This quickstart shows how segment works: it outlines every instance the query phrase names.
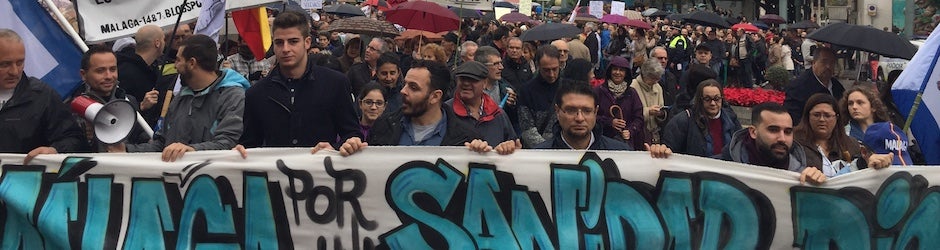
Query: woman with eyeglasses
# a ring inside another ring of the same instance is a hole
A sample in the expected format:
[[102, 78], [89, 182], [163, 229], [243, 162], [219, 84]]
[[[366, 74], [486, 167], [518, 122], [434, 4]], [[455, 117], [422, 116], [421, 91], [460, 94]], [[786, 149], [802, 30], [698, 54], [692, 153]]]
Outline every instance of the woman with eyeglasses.
[[386, 106], [385, 96], [387, 95], [383, 87], [376, 83], [371, 83], [363, 87], [363, 90], [359, 93], [358, 100], [359, 107], [362, 112], [359, 122], [361, 132], [363, 136], [362, 138], [368, 138], [369, 132], [372, 126], [377, 119], [379, 117], [384, 113]]
[[677, 153], [716, 158], [720, 158], [723, 149], [729, 144], [734, 133], [742, 128], [734, 112], [723, 103], [723, 89], [720, 83], [713, 79], [708, 79], [699, 84], [693, 97], [691, 108], [678, 113], [670, 119], [664, 129], [663, 143]]
[[803, 148], [807, 158], [807, 166], [817, 167], [828, 177], [832, 177], [870, 166], [876, 168], [883, 168], [889, 166], [893, 155], [871, 154], [862, 151], [859, 143], [844, 133], [844, 127], [847, 119], [841, 119], [836, 111], [838, 107], [836, 99], [831, 95], [819, 93], [810, 97], [805, 105], [800, 122], [794, 129], [793, 135], [796, 142]]

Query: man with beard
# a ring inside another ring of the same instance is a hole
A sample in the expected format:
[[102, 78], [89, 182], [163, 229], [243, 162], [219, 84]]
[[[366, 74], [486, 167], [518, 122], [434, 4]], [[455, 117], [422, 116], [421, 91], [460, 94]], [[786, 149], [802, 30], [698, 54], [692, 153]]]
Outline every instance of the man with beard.
[[533, 73], [530, 68], [529, 63], [525, 58], [523, 52], [523, 42], [517, 36], [509, 39], [507, 54], [503, 59], [504, 70], [502, 72], [502, 78], [514, 88], [517, 89], [521, 89], [522, 85], [533, 78]]
[[559, 76], [561, 70], [560, 61], [561, 54], [555, 46], [549, 45], [543, 45], [537, 50], [535, 59], [539, 68], [538, 70], [539, 74], [522, 87], [519, 93], [518, 102], [519, 124], [523, 146], [530, 147], [552, 139], [555, 121], [552, 110], [552, 100], [558, 88]]
[[150, 142], [139, 144], [118, 145], [108, 150], [118, 152], [163, 152], [161, 160], [171, 162], [180, 158], [187, 152], [202, 150], [213, 150], [230, 149], [235, 146], [243, 130], [242, 118], [245, 96], [244, 92], [249, 86], [248, 80], [233, 70], [228, 69], [217, 71], [218, 50], [214, 41], [206, 35], [195, 35], [182, 42], [177, 53], [175, 66], [180, 76], [182, 87], [179, 95], [174, 97], [170, 102], [169, 112], [165, 118], [163, 125]]
[[787, 170], [801, 173], [800, 182], [823, 183], [827, 177], [815, 166], [807, 166], [807, 159], [805, 153], [799, 145], [794, 145], [793, 136], [793, 127], [791, 118], [784, 107], [775, 103], [763, 103], [752, 108], [752, 119], [753, 127], [744, 128], [734, 133], [728, 146], [723, 149], [722, 154], [723, 160]]
[[[367, 139], [368, 144], [356, 138], [347, 141], [338, 149], [341, 155], [346, 156], [359, 152], [369, 145], [428, 146], [464, 146], [473, 140], [482, 138], [471, 126], [463, 122], [453, 113], [453, 108], [442, 102], [447, 86], [451, 81], [451, 75], [445, 64], [426, 60], [416, 60], [405, 76], [405, 86], [401, 91], [403, 102], [401, 110], [389, 110], [376, 120]], [[320, 145], [312, 150], [313, 153], [325, 148], [329, 148], [329, 145]]]
[[[119, 73], [115, 54], [107, 46], [96, 46], [91, 48], [83, 54], [81, 61], [81, 68], [79, 72], [85, 86], [80, 94], [98, 102], [98, 103], [105, 104], [113, 100], [127, 100], [134, 108], [138, 113], [140, 107], [149, 107], [156, 103], [157, 99], [156, 93], [147, 96], [144, 103], [139, 103], [135, 97], [127, 94], [123, 88], [118, 86]], [[94, 134], [94, 125], [85, 119], [83, 114], [75, 114], [76, 120], [86, 133], [87, 139], [93, 152], [105, 152], [107, 149], [104, 144], [99, 143]], [[132, 132], [125, 141], [129, 143], [143, 143], [149, 141], [150, 137], [143, 130], [135, 120]], [[74, 98], [69, 98], [65, 103], [71, 103]]]
[[245, 147], [295, 147], [337, 143], [337, 139], [346, 140], [353, 138], [360, 140], [359, 124], [351, 94], [349, 80], [341, 73], [315, 64], [315, 59], [306, 52], [313, 43], [306, 15], [295, 11], [288, 11], [278, 15], [275, 19], [272, 28], [274, 49], [278, 64], [271, 72], [270, 76], [259, 81], [246, 92], [244, 132], [239, 142]]
[[88, 146], [83, 138], [83, 133], [72, 118], [66, 106], [61, 103], [60, 97], [56, 91], [37, 78], [25, 76], [24, 71], [26, 52], [22, 39], [15, 31], [0, 28], [0, 139], [0, 152], [9, 153], [27, 153], [23, 163], [24, 165], [40, 154], [55, 154], [61, 152], [81, 152], [87, 150]]

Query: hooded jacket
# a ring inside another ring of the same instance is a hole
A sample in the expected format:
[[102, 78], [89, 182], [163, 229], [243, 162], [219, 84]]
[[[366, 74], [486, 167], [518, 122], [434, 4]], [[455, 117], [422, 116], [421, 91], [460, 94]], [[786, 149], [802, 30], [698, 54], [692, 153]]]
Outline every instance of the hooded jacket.
[[[705, 128], [701, 128], [696, 124], [696, 119], [703, 120], [707, 118], [697, 115], [691, 114], [691, 110], [687, 110], [676, 115], [670, 119], [664, 129], [664, 134], [662, 140], [673, 152], [706, 157], [720, 158], [720, 155], [712, 155], [714, 147], [710, 134], [707, 121], [703, 122]], [[727, 107], [722, 107], [719, 119], [721, 119], [724, 146], [729, 145], [733, 134], [742, 128], [733, 110]]]
[[307, 61], [307, 68], [301, 79], [288, 79], [281, 74], [280, 66], [276, 67], [268, 77], [259, 81], [246, 93], [245, 130], [240, 142], [247, 147], [286, 147], [313, 146], [320, 142], [336, 142], [337, 135], [342, 142], [351, 137], [362, 137], [348, 80], [342, 73], [313, 64], [312, 58]]
[[36, 78], [28, 77], [24, 74], [15, 88], [13, 95], [0, 110], [0, 152], [9, 153], [26, 153], [38, 147], [45, 146], [54, 147], [59, 153], [74, 152], [86, 152], [88, 147], [84, 138], [84, 133], [76, 124], [66, 106], [62, 104], [59, 95], [50, 87]]
[[[723, 149], [722, 154], [722, 160], [731, 161], [748, 164], [758, 164], [758, 159], [751, 159], [751, 151], [756, 149], [756, 142], [750, 138], [747, 127], [734, 133], [728, 146]], [[787, 167], [785, 170], [796, 172], [801, 172], [806, 168], [808, 163], [805, 152], [803, 151], [802, 146], [797, 142], [795, 140], [790, 148], [789, 159]], [[762, 166], [766, 167], [782, 169], [774, 166]]]
[[146, 93], [154, 89], [159, 76], [156, 68], [146, 63], [141, 56], [137, 54], [133, 49], [129, 49], [115, 53], [118, 64], [118, 80], [121, 84], [120, 86], [126, 94], [134, 97], [138, 100], [142, 100]]
[[127, 152], [159, 152], [172, 143], [183, 143], [197, 150], [225, 150], [233, 148], [237, 143], [243, 131], [243, 115], [245, 100], [245, 91], [250, 85], [247, 79], [237, 72], [230, 69], [223, 69], [216, 80], [204, 90], [197, 92], [188, 87], [183, 87], [178, 95], [171, 99], [169, 110], [159, 131], [155, 133], [153, 140], [147, 143], [127, 145]]
[[[392, 112], [387, 112], [378, 118], [370, 131], [370, 137], [366, 139], [369, 145], [382, 146], [398, 146], [404, 129], [403, 119], [407, 119], [399, 109]], [[464, 142], [470, 142], [475, 139], [483, 138], [475, 131], [473, 127], [460, 120], [453, 112], [453, 108], [444, 103], [441, 108], [445, 112], [441, 115], [447, 116], [446, 131], [440, 146], [464, 146]]]
[[499, 108], [497, 104], [487, 95], [483, 95], [483, 113], [478, 120], [469, 114], [464, 102], [459, 98], [454, 98], [445, 102], [448, 106], [452, 106], [452, 110], [457, 118], [472, 126], [490, 146], [494, 147], [503, 141], [514, 140], [518, 138], [506, 112]]

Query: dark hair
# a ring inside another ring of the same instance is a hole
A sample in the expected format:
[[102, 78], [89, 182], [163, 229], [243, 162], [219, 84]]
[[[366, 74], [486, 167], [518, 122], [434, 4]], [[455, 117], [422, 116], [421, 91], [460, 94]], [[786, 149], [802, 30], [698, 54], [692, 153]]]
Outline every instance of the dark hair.
[[[590, 82], [589, 73], [593, 70], [593, 66], [590, 61], [580, 58], [575, 58], [577, 59], [568, 60], [562, 73], [560, 78], [573, 80], [577, 81]], [[630, 74], [627, 74], [628, 79]]]
[[423, 68], [427, 69], [430, 74], [430, 91], [438, 90], [442, 91], [447, 94], [448, 88], [451, 84], [452, 80], [452, 75], [450, 71], [447, 66], [441, 63], [436, 61], [424, 60], [415, 60], [410, 69]]
[[751, 119], [752, 125], [757, 126], [762, 122], [761, 113], [765, 111], [770, 112], [776, 114], [789, 114], [786, 108], [779, 103], [769, 102], [765, 102], [752, 107]]
[[500, 54], [498, 50], [490, 46], [481, 46], [483, 47], [478, 47], [478, 48], [474, 55], [474, 61], [486, 64], [486, 63], [490, 63], [489, 60], [489, 56], [495, 56], [500, 57]]
[[534, 60], [537, 66], [538, 66], [542, 58], [546, 56], [560, 60], [560, 52], [556, 47], [549, 44], [547, 45], [543, 45], [539, 47], [536, 51]]
[[563, 103], [563, 97], [568, 94], [579, 94], [589, 96], [594, 100], [596, 104], [597, 97], [590, 85], [582, 82], [566, 80], [564, 80], [558, 84], [560, 84], [556, 94], [554, 98], [554, 102], [557, 106], [561, 107]]
[[509, 31], [507, 28], [500, 26], [494, 31], [493, 35], [493, 39], [494, 41], [499, 40], [509, 35]]
[[362, 101], [368, 94], [374, 90], [378, 90], [384, 99], [387, 99], [388, 95], [387, 91], [380, 84], [373, 82], [366, 84], [358, 94], [357, 99], [358, 101]]
[[197, 64], [200, 69], [212, 72], [218, 70], [217, 60], [218, 56], [218, 50], [215, 41], [205, 35], [199, 34], [195, 34], [185, 40], [184, 40], [180, 46], [183, 50], [181, 52], [183, 59], [187, 59], [192, 58], [196, 59]]
[[337, 71], [342, 72], [341, 64], [337, 57], [330, 55], [318, 53], [310, 54], [315, 65], [325, 67]]
[[103, 46], [99, 45], [100, 46], [94, 46], [92, 47], [87, 51], [83, 54], [80, 62], [80, 66], [82, 70], [89, 70], [90, 64], [90, 58], [95, 54], [109, 53], [114, 54], [114, 53], [111, 48], [107, 46]]
[[812, 53], [814, 58], [818, 57], [823, 51], [826, 51], [830, 53], [835, 57], [837, 56], [837, 54], [835, 50], [829, 47], [817, 47]]
[[890, 122], [891, 120], [887, 112], [887, 108], [879, 97], [872, 91], [871, 87], [853, 86], [843, 94], [838, 113], [842, 115], [846, 121], [852, 120], [848, 105], [848, 101], [850, 94], [858, 92], [863, 94], [869, 102], [874, 122]]
[[401, 68], [401, 62], [399, 56], [393, 52], [386, 52], [381, 54], [377, 60], [376, 67], [380, 67], [385, 64], [389, 63], [395, 65], [399, 68]]
[[272, 33], [278, 29], [282, 29], [297, 28], [301, 33], [302, 37], [306, 38], [311, 36], [310, 30], [310, 26], [307, 15], [296, 11], [285, 11], [285, 12], [278, 14], [274, 20], [271, 31]]
[[[823, 93], [818, 93], [811, 96], [807, 101], [802, 112], [801, 122], [794, 128], [794, 137], [799, 143], [807, 145], [815, 145], [816, 136], [810, 123], [811, 115], [809, 114], [813, 107], [822, 104], [826, 104], [830, 105], [837, 116], [835, 125], [830, 133], [830, 137], [826, 142], [830, 152], [838, 152], [839, 157], [843, 157], [841, 153], [846, 144], [853, 143], [852, 139], [845, 133], [843, 129], [846, 125], [847, 119], [839, 117], [838, 106], [838, 102], [832, 95]], [[846, 161], [851, 159], [842, 159]]]
[[[692, 117], [698, 126], [700, 130], [704, 131], [705, 127], [706, 128], [704, 119], [696, 119], [701, 117], [706, 116], [705, 112], [705, 104], [703, 103], [704, 95], [704, 87], [715, 87], [719, 89], [719, 94], [723, 96], [723, 88], [721, 85], [721, 83], [713, 79], [707, 79], [699, 84], [693, 97], [692, 102], [691, 113], [696, 115]], [[722, 108], [724, 105], [722, 102]]]

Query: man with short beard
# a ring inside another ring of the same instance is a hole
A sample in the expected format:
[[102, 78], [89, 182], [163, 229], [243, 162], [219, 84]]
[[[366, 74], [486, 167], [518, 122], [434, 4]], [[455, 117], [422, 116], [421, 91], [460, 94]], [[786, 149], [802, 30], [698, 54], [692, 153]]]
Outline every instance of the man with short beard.
[[[230, 69], [225, 69], [220, 72], [217, 64], [218, 50], [214, 41], [206, 35], [194, 35], [183, 42], [176, 56], [176, 68], [179, 73], [182, 87], [179, 95], [172, 98], [163, 126], [155, 134], [153, 140], [147, 143], [126, 145], [127, 152], [163, 152], [162, 160], [172, 162], [182, 157], [187, 152], [202, 150], [213, 150], [230, 149], [235, 146], [243, 130], [242, 118], [244, 107], [245, 91], [250, 85], [242, 75]], [[116, 152], [125, 151], [123, 147], [119, 146], [109, 150]]]
[[792, 171], [801, 173], [800, 182], [810, 181], [817, 184], [826, 181], [826, 176], [815, 166], [807, 166], [807, 159], [805, 153], [799, 145], [794, 145], [792, 120], [786, 109], [782, 105], [768, 102], [760, 104], [752, 108], [752, 119], [753, 127], [744, 128], [734, 133], [728, 146], [722, 150], [722, 159], [724, 160]]
[[[477, 139], [483, 139], [472, 127], [461, 120], [453, 113], [453, 108], [444, 103], [443, 97], [451, 80], [451, 74], [446, 65], [438, 62], [423, 60], [416, 60], [405, 76], [405, 87], [400, 91], [403, 99], [402, 107], [398, 110], [388, 110], [375, 121], [367, 139], [368, 144], [359, 140], [348, 140], [338, 149], [341, 155], [346, 156], [359, 152], [369, 145], [390, 146], [462, 146]], [[318, 146], [313, 152], [326, 148]]]

